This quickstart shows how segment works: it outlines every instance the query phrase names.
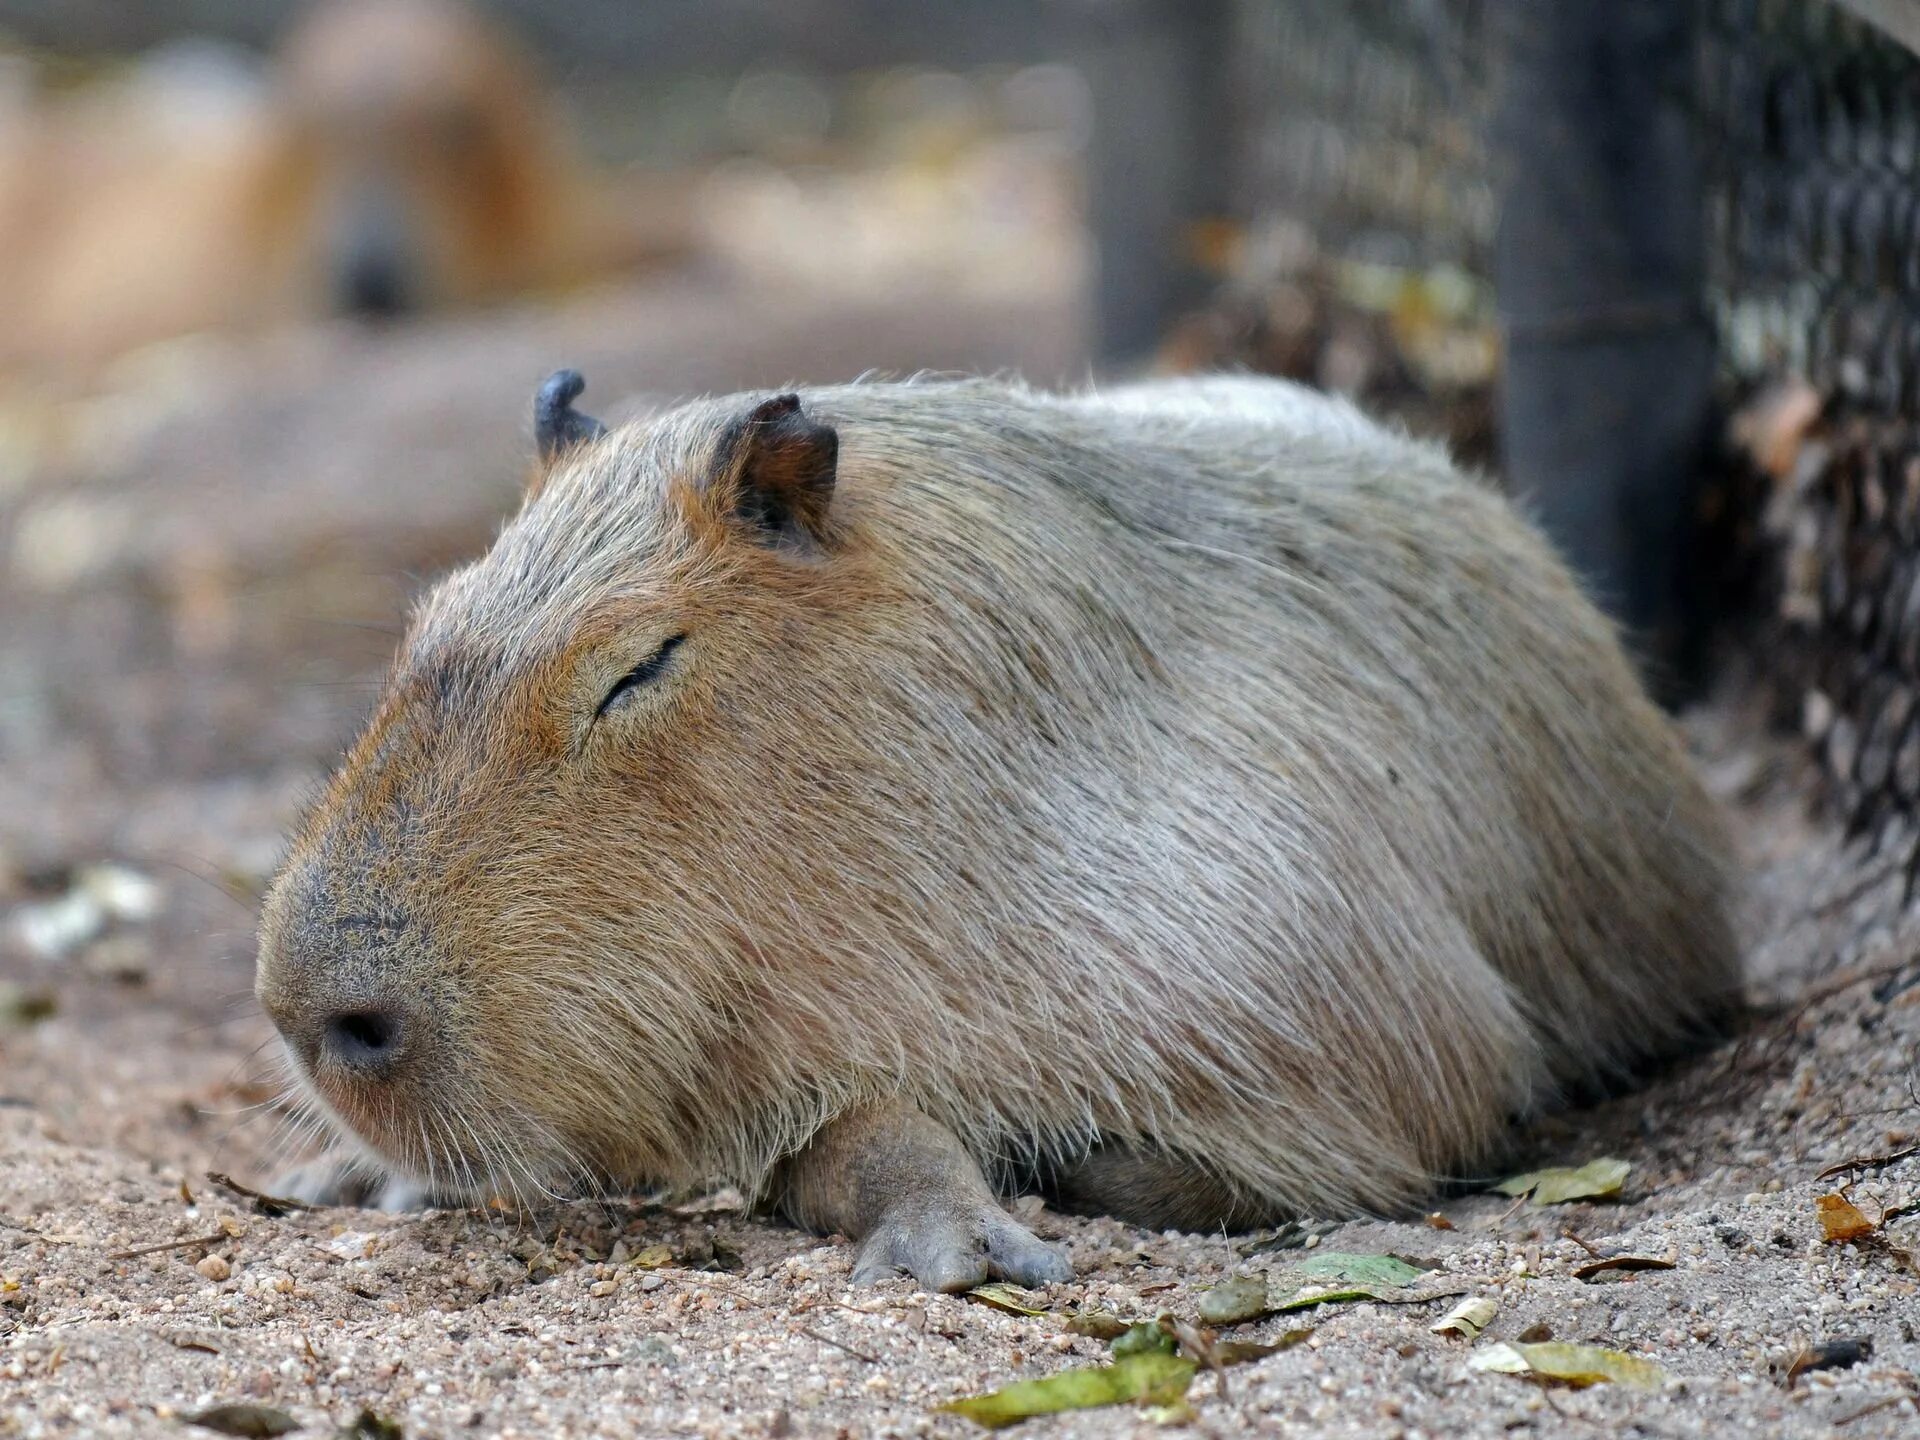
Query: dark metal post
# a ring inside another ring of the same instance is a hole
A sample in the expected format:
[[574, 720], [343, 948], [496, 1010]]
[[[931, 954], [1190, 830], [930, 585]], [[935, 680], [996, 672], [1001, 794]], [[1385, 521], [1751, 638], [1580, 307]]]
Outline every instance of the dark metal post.
[[1504, 189], [1494, 277], [1507, 345], [1501, 415], [1506, 471], [1563, 552], [1635, 642], [1657, 690], [1673, 697], [1691, 670], [1697, 636], [1687, 574], [1700, 463], [1710, 421], [1714, 342], [1704, 310], [1704, 192], [1690, 100], [1700, 16], [1694, 0], [1500, 0], [1508, 79], [1496, 135]]
[[1087, 169], [1089, 226], [1097, 251], [1093, 322], [1095, 354], [1110, 362], [1128, 362], [1148, 355], [1163, 337], [1172, 318], [1204, 295], [1206, 282], [1192, 254], [1195, 224], [1226, 215], [1232, 126], [1227, 101], [1232, 10], [1228, 0], [1071, 0], [1060, 7], [1071, 21], [1067, 49], [1090, 83], [1093, 116]]

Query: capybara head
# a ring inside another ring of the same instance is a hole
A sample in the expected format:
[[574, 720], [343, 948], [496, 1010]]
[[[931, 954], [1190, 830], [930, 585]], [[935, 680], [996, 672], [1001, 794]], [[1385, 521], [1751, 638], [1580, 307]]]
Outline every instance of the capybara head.
[[843, 621], [862, 607], [863, 568], [832, 504], [841, 462], [835, 428], [791, 396], [686, 409], [648, 429], [599, 438], [598, 427], [564, 412], [570, 391], [542, 394], [541, 439], [559, 451], [488, 556], [445, 580], [420, 606], [374, 716], [296, 839], [266, 905], [257, 987], [311, 1096], [390, 1166], [450, 1187], [536, 1191], [571, 1177], [674, 1175], [744, 1009], [765, 912], [792, 905], [805, 878], [840, 867], [844, 858], [810, 841], [806, 817], [834, 807], [836, 776], [859, 745], [857, 638]]

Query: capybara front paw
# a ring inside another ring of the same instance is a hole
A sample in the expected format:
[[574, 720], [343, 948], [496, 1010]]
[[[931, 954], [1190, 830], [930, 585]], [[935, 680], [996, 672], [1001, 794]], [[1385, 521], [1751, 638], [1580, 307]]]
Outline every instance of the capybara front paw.
[[1037, 1237], [993, 1204], [974, 1208], [935, 1206], [902, 1208], [889, 1212], [862, 1242], [853, 1268], [853, 1284], [872, 1284], [904, 1271], [930, 1292], [960, 1292], [997, 1278], [1031, 1288], [1069, 1280], [1074, 1272], [1066, 1256]]

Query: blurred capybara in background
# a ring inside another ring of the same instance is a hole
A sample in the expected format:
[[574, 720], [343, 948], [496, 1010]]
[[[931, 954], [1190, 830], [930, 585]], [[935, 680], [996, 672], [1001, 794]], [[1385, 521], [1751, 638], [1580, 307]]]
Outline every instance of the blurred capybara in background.
[[193, 331], [274, 324], [342, 313], [392, 315], [584, 281], [688, 249], [693, 234], [685, 186], [665, 176], [638, 180], [594, 173], [579, 154], [529, 61], [492, 25], [452, 0], [329, 0], [308, 11], [264, 70], [180, 63], [177, 52], [150, 59], [127, 78], [20, 105], [0, 136], [0, 309], [10, 320], [0, 338], [0, 366], [84, 367], [149, 341]]
[[585, 167], [528, 62], [496, 31], [450, 0], [340, 0], [311, 12], [282, 54], [278, 88], [286, 126], [277, 190], [269, 191], [267, 222], [285, 227], [290, 246], [309, 246], [303, 268], [339, 310], [379, 313], [495, 297], [531, 287], [564, 284], [659, 256], [684, 246], [689, 233], [681, 195], [640, 193]]

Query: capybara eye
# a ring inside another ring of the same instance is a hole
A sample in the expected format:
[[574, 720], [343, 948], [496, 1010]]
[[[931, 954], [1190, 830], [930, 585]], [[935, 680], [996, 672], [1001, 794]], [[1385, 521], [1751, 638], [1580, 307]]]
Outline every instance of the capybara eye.
[[673, 653], [687, 637], [682, 633], [665, 640], [655, 653], [628, 672], [609, 690], [596, 711], [596, 719], [624, 701], [630, 694], [653, 681], [663, 673]]

